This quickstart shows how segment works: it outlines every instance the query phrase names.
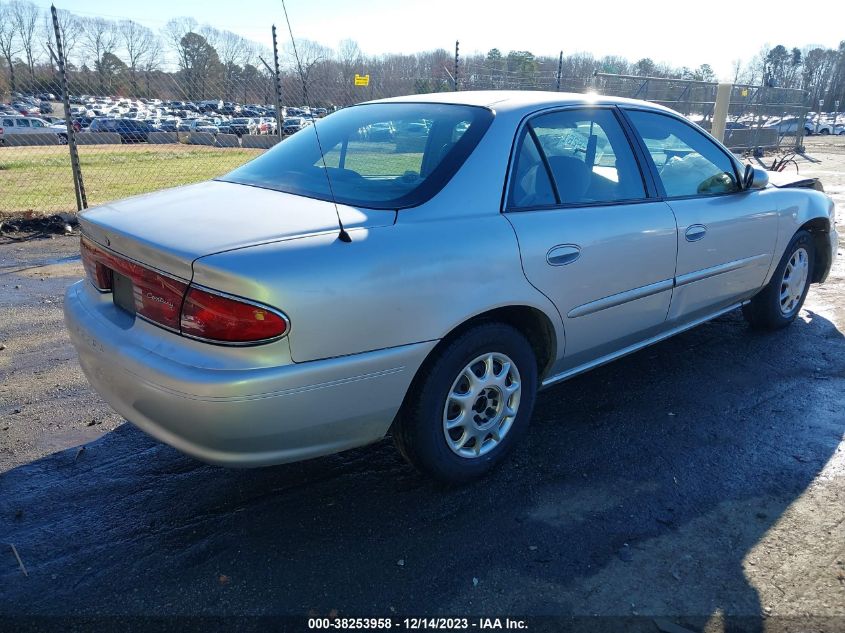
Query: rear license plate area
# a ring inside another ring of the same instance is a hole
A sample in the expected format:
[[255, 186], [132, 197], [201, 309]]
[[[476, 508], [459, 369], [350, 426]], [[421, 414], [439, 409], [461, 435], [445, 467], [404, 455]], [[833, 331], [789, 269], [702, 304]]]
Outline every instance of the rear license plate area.
[[134, 316], [136, 312], [135, 307], [134, 290], [134, 286], [131, 280], [127, 277], [119, 273], [112, 271], [112, 277], [113, 303], [119, 308], [128, 313]]

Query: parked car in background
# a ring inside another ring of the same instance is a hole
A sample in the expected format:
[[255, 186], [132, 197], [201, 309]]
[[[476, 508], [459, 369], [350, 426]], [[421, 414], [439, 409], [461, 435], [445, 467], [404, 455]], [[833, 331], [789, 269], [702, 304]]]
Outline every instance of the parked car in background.
[[238, 117], [230, 120], [227, 124], [223, 124], [222, 127], [228, 131], [228, 133], [235, 134], [239, 136], [257, 134], [259, 130], [259, 126], [255, 118]]
[[39, 117], [41, 113], [40, 108], [36, 105], [27, 102], [20, 101], [14, 102], [12, 104], [13, 109], [19, 114], [25, 116]]
[[[765, 129], [774, 129], [780, 135], [795, 135], [801, 124], [801, 120], [796, 117], [787, 117], [777, 120], [768, 122], [762, 127]], [[804, 134], [808, 135], [812, 134], [814, 127], [813, 123], [809, 121], [804, 121]]]
[[379, 122], [371, 125], [366, 128], [366, 132], [367, 140], [372, 141], [390, 141], [394, 139], [396, 132], [393, 122]]
[[[537, 391], [739, 308], [752, 327], [772, 331], [795, 321], [811, 284], [825, 282], [837, 250], [834, 202], [813, 188], [774, 188], [765, 171], [743, 164], [718, 141], [673, 111], [651, 103], [598, 96], [534, 92], [454, 92], [389, 99], [346, 108], [316, 123], [320, 134], [298, 133], [232, 172], [212, 181], [111, 203], [80, 214], [82, 260], [87, 277], [67, 290], [64, 316], [83, 369], [93, 387], [124, 417], [160, 440], [205, 461], [228, 466], [260, 466], [315, 457], [378, 441], [390, 431], [403, 456], [423, 471], [446, 481], [467, 481], [483, 475], [508, 454], [528, 430]], [[423, 148], [393, 160], [378, 139], [361, 140], [358, 130], [393, 127], [398, 145], [408, 122], [431, 121]], [[324, 155], [339, 161], [325, 170]]]
[[83, 130], [88, 128], [95, 118], [96, 117], [90, 116], [79, 116], [81, 117], [76, 117], [72, 120], [72, 124], [76, 132], [79, 132]]
[[184, 128], [180, 123], [179, 119], [166, 119], [159, 122], [157, 127], [160, 131], [169, 132], [175, 132], [183, 130]]
[[219, 133], [219, 128], [214, 122], [207, 119], [193, 119], [187, 127], [187, 130], [191, 132], [205, 132], [215, 134]]
[[106, 118], [95, 118], [87, 129], [87, 133], [102, 132], [109, 132], [116, 133], [120, 136], [122, 143], [130, 143], [147, 142], [149, 133], [155, 130], [148, 124], [144, 122], [128, 119]]
[[66, 130], [64, 127], [60, 130], [53, 127], [47, 122], [39, 118], [5, 114], [0, 116], [0, 144], [3, 144], [5, 136], [10, 135], [28, 135], [26, 136], [47, 134], [59, 136], [59, 143], [66, 142], [67, 138]]
[[840, 135], [845, 134], [845, 123], [836, 125], [831, 121], [817, 122], [815, 132], [820, 135]]
[[290, 117], [283, 120], [283, 134], [286, 136], [291, 135], [308, 126], [311, 123], [303, 117]]
[[277, 122], [275, 118], [271, 117], [260, 117], [258, 120], [259, 130], [258, 134], [277, 134]]

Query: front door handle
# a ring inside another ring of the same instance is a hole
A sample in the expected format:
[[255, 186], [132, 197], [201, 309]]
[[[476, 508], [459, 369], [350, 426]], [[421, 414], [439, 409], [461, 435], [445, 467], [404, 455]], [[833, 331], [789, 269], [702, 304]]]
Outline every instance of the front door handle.
[[553, 266], [563, 266], [574, 262], [580, 257], [581, 251], [580, 246], [569, 244], [555, 246], [547, 252], [547, 263]]
[[705, 237], [707, 230], [706, 226], [700, 224], [696, 224], [688, 227], [685, 232], [685, 239], [690, 242], [698, 241]]

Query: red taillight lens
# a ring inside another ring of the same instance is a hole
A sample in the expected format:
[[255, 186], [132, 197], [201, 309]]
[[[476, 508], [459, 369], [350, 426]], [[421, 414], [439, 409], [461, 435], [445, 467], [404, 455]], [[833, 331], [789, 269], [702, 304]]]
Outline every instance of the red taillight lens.
[[224, 343], [247, 344], [275, 339], [285, 335], [289, 328], [287, 319], [271, 309], [193, 287], [189, 289], [182, 308], [181, 329], [183, 334], [211, 341]]
[[81, 238], [81, 258], [87, 277], [92, 284], [101, 291], [109, 291], [112, 287], [112, 282], [111, 271], [107, 268], [103, 262], [106, 253], [100, 249], [96, 248], [92, 243], [84, 238]]
[[81, 240], [82, 261], [88, 278], [101, 292], [115, 290], [114, 273], [125, 276], [132, 284], [132, 305], [135, 313], [159, 325], [175, 330], [179, 329], [181, 303], [187, 289], [187, 283], [160, 273], [106, 251], [84, 237]]
[[114, 254], [83, 237], [81, 241], [82, 262], [89, 280], [102, 292], [115, 292], [114, 301], [116, 305], [140, 316], [153, 323], [195, 338], [226, 344], [253, 344], [277, 339], [287, 334], [290, 324], [285, 316], [269, 307], [188, 285], [186, 281], [174, 278]]

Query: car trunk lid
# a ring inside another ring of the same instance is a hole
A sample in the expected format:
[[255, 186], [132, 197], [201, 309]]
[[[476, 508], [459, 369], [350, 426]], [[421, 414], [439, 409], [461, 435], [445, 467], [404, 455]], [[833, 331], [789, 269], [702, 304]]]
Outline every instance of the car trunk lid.
[[121, 200], [88, 210], [80, 215], [81, 230], [94, 241], [122, 255], [175, 276], [190, 280], [192, 262], [199, 257], [240, 248], [338, 230], [338, 212], [346, 229], [369, 228], [394, 224], [396, 216], [394, 211], [370, 210], [342, 205], [337, 206], [337, 214], [333, 203], [251, 186], [218, 181], [210, 181]]

